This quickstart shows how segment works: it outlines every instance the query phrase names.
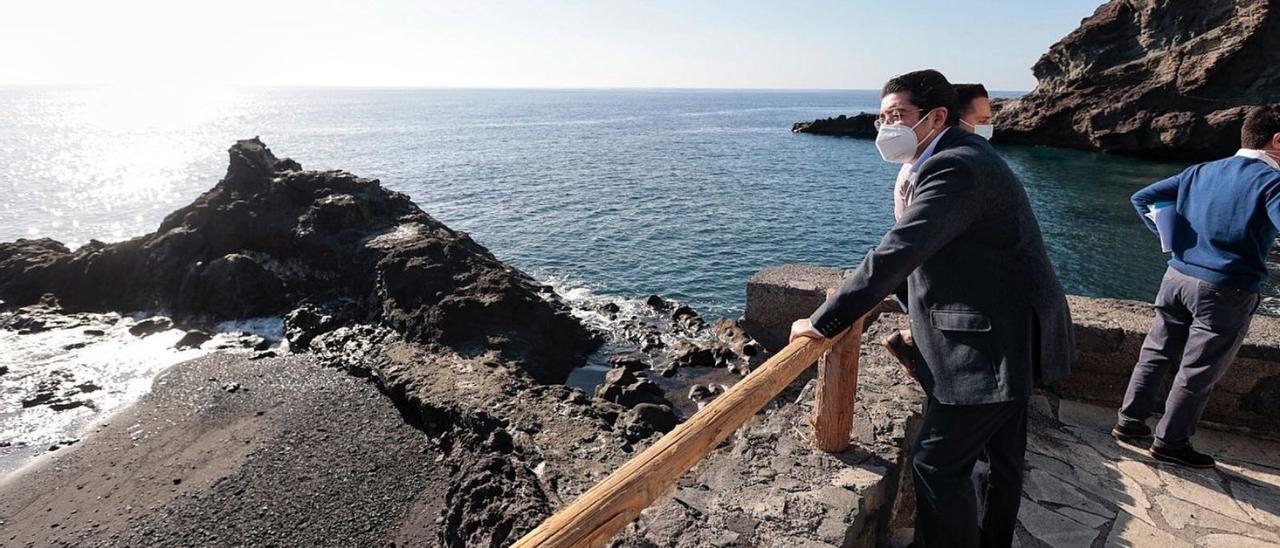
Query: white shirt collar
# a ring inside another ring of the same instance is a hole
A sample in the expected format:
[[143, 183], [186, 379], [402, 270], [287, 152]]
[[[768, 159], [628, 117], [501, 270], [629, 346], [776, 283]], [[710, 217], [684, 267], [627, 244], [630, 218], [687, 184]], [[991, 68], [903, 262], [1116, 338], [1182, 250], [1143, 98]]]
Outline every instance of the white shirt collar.
[[909, 169], [911, 173], [917, 172], [919, 168], [933, 153], [940, 139], [951, 127], [944, 127], [942, 131], [935, 137], [917, 159], [912, 163]]
[[1261, 150], [1242, 148], [1234, 155], [1237, 156], [1261, 160], [1262, 160], [1273, 168], [1280, 169], [1280, 163], [1274, 158]]

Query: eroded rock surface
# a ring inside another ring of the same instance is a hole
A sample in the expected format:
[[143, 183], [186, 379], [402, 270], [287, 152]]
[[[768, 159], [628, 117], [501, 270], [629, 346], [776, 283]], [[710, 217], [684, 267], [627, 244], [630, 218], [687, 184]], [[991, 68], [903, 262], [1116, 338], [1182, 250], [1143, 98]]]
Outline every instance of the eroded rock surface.
[[1239, 133], [1246, 105], [1280, 103], [1280, 5], [1270, 0], [1222, 0], [1202, 1], [1112, 0], [1100, 7], [1076, 29], [1050, 48], [1032, 68], [1038, 82], [1033, 92], [1002, 107], [997, 115], [995, 140], [1008, 143], [1058, 146], [1181, 160], [1207, 159], [1229, 155], [1239, 147]]
[[237, 142], [230, 150], [230, 163], [225, 177], [193, 203], [168, 215], [154, 233], [112, 245], [94, 241], [74, 251], [51, 239], [0, 242], [0, 298], [10, 306], [34, 304], [45, 294], [53, 294], [68, 312], [170, 309], [177, 320], [224, 319], [285, 314], [302, 304], [345, 311], [346, 317], [331, 326], [359, 323], [387, 326], [410, 340], [474, 356], [492, 352], [519, 363], [542, 382], [560, 382], [598, 343], [598, 339], [567, 313], [567, 308], [524, 273], [505, 265], [466, 234], [448, 228], [419, 209], [405, 195], [383, 188], [378, 181], [339, 171], [304, 171], [296, 161], [279, 159], [257, 138]]

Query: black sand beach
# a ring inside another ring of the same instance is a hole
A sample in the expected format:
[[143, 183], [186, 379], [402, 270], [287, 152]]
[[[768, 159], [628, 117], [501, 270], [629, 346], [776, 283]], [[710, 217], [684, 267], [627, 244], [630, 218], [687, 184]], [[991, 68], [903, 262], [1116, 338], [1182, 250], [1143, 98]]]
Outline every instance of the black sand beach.
[[157, 380], [154, 391], [73, 446], [44, 455], [0, 484], [0, 544], [7, 546], [345, 546], [423, 545], [425, 539], [437, 539], [437, 518], [447, 490], [448, 473], [442, 469], [436, 444], [400, 416], [392, 402], [368, 381], [317, 365], [305, 356], [252, 361], [242, 356], [216, 354], [173, 367]]

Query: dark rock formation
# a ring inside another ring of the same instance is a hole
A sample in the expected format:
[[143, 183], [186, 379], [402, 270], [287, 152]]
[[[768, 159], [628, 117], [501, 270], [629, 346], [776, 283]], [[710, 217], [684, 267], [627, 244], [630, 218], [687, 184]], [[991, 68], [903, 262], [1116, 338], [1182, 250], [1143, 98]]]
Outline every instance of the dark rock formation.
[[39, 406], [46, 406], [56, 411], [66, 410], [84, 406], [95, 407], [92, 401], [82, 395], [101, 390], [99, 386], [91, 382], [82, 382], [73, 386], [67, 386], [74, 382], [74, 375], [68, 370], [55, 370], [45, 378], [40, 380], [29, 395], [24, 395], [20, 400], [22, 408], [29, 408]]
[[649, 403], [670, 406], [670, 402], [666, 400], [663, 391], [650, 379], [643, 377], [639, 377], [624, 368], [615, 368], [606, 373], [604, 381], [596, 388], [595, 397], [628, 407], [633, 407], [642, 403]]
[[656, 433], [660, 434], [671, 431], [677, 424], [677, 420], [670, 406], [651, 403], [642, 403], [636, 405], [621, 418], [620, 423], [624, 432], [629, 440], [638, 441], [649, 437]]
[[752, 357], [762, 354], [764, 350], [763, 346], [748, 335], [740, 323], [726, 318], [720, 318], [713, 324], [713, 331], [717, 339], [722, 342], [729, 351], [741, 356]]
[[211, 334], [202, 330], [190, 330], [173, 346], [177, 349], [193, 349], [199, 347], [213, 338]]
[[[609, 337], [613, 353], [607, 360], [613, 368], [623, 368], [633, 372], [649, 369], [655, 374], [650, 376], [665, 390], [683, 394], [691, 383], [706, 382], [695, 378], [709, 373], [705, 368], [723, 368], [744, 376], [766, 359], [763, 346], [754, 340], [733, 320], [721, 318], [710, 325], [689, 305], [650, 294], [642, 306], [621, 307], [609, 315], [602, 326]], [[677, 401], [677, 412], [689, 407]], [[605, 313], [598, 305], [593, 310]]]
[[608, 361], [613, 368], [620, 368], [627, 371], [632, 372], [642, 371], [650, 368], [649, 359], [648, 355], [642, 352], [632, 352], [628, 353], [615, 355], [610, 357]]
[[1054, 45], [1032, 68], [1039, 83], [1031, 93], [1006, 105], [997, 113], [995, 138], [998, 142], [1058, 146], [1181, 160], [1205, 159], [1230, 155], [1239, 145], [1239, 132], [1245, 106], [1280, 102], [1280, 4], [1267, 0], [1221, 0], [1201, 1], [1111, 0], [1081, 22], [1081, 26]]
[[825, 135], [875, 139], [877, 132], [874, 125], [877, 115], [873, 113], [862, 112], [850, 117], [842, 114], [833, 118], [818, 119], [811, 122], [798, 122], [793, 125], [792, 132], [797, 133], [807, 133]]
[[129, 328], [129, 333], [135, 336], [144, 337], [171, 329], [174, 324], [169, 318], [162, 316], [155, 316], [138, 322]]
[[495, 350], [504, 359], [518, 362], [541, 382], [560, 382], [600, 342], [567, 312], [567, 308], [526, 275], [502, 263], [465, 233], [453, 231], [420, 210], [405, 195], [382, 188], [378, 181], [339, 171], [302, 171], [297, 161], [277, 159], [259, 139], [239, 141], [230, 150], [230, 164], [224, 179], [194, 202], [167, 216], [155, 233], [115, 244], [92, 242], [74, 251], [51, 239], [25, 240], [0, 244], [0, 299], [13, 306], [27, 305], [52, 292], [68, 311], [167, 309], [181, 322], [285, 314], [305, 303], [318, 310], [341, 309], [351, 315], [325, 325], [321, 317], [291, 322], [291, 344], [301, 349], [320, 332], [351, 322], [388, 326], [409, 340], [475, 356]]
[[699, 403], [705, 403], [710, 401], [717, 397], [725, 391], [723, 386], [716, 385], [710, 386], [699, 384], [695, 384], [690, 387], [688, 394], [688, 398], [693, 401]]

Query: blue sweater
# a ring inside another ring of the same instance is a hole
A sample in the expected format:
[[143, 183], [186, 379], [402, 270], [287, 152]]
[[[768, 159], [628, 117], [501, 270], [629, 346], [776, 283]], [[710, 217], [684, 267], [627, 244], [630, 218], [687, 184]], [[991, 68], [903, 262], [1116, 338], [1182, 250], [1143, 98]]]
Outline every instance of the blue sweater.
[[[1280, 171], [1261, 160], [1238, 156], [1191, 166], [1178, 175], [1155, 183], [1134, 194], [1131, 200], [1141, 216], [1148, 211], [1147, 205], [1162, 201], [1177, 201], [1172, 257], [1167, 264], [1184, 274], [1217, 285], [1259, 292], [1268, 275], [1265, 260], [1280, 228]], [[1152, 231], [1156, 230], [1154, 223], [1143, 215], [1143, 220]]]

